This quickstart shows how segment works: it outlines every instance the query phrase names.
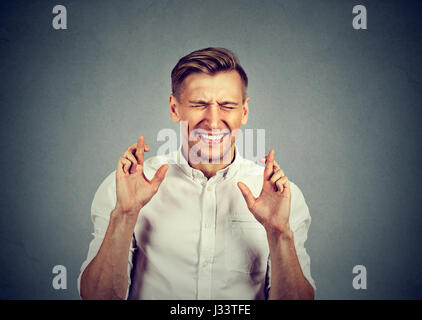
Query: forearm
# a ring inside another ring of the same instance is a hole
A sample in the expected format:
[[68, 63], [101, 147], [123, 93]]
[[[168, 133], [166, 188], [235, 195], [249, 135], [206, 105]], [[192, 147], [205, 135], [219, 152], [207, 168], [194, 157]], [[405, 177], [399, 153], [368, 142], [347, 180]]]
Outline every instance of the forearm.
[[269, 299], [273, 300], [290, 299], [298, 299], [302, 300], [307, 299], [314, 299], [314, 291], [312, 287], [304, 276], [297, 256], [294, 244], [293, 232], [289, 230], [285, 233], [276, 235], [268, 234], [268, 238], [270, 251], [271, 265], [271, 288], [269, 294]]
[[84, 299], [124, 299], [126, 295], [128, 284], [128, 257], [133, 233], [136, 222], [137, 215], [129, 216], [113, 210], [110, 216], [110, 221], [104, 239], [96, 256], [90, 263], [84, 271], [81, 277], [81, 286], [80, 284], [81, 296]]

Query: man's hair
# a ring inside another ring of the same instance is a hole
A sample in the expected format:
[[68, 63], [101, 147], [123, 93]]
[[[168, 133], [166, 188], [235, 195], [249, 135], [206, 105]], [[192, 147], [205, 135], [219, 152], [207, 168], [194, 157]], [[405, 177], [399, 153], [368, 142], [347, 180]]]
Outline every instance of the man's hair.
[[189, 75], [193, 73], [204, 73], [212, 75], [218, 72], [226, 72], [234, 70], [237, 71], [241, 78], [243, 86], [242, 84], [243, 101], [246, 97], [246, 91], [248, 84], [248, 78], [238, 59], [234, 53], [228, 49], [215, 47], [210, 47], [194, 51], [181, 58], [171, 72], [172, 92], [176, 98], [180, 101], [180, 96], [184, 79]]

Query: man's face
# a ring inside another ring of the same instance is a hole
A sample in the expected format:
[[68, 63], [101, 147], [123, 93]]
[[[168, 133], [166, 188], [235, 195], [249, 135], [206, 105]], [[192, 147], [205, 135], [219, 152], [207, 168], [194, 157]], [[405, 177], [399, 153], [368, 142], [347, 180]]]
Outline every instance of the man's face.
[[242, 83], [241, 78], [237, 71], [231, 71], [227, 72], [219, 72], [213, 75], [209, 75], [204, 73], [193, 73], [184, 79], [180, 96], [178, 101], [172, 94], [170, 97], [170, 112], [172, 120], [176, 122], [183, 121], [187, 124], [187, 135], [182, 138], [188, 141], [188, 149], [190, 160], [193, 153], [198, 155], [201, 163], [223, 163], [229, 158], [231, 162], [230, 151], [234, 145], [236, 136], [239, 131], [242, 124], [246, 124], [248, 116], [248, 104], [249, 98], [243, 99]]

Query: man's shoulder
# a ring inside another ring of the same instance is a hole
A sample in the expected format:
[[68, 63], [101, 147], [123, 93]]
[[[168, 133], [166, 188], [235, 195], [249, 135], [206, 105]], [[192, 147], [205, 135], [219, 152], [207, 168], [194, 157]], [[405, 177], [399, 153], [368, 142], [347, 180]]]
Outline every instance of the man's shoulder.
[[115, 186], [115, 182], [116, 170], [114, 170], [108, 174], [103, 180], [100, 184], [98, 188], [97, 193], [101, 188], [101, 190], [105, 190], [110, 188], [111, 187]]
[[251, 178], [255, 178], [262, 177], [264, 170], [265, 167], [251, 160], [245, 158], [241, 158], [240, 161], [240, 174], [250, 176]]
[[150, 169], [158, 169], [161, 165], [166, 164], [175, 164], [177, 161], [177, 151], [172, 151], [174, 152], [169, 152], [165, 154], [160, 154], [147, 158], [144, 162], [144, 168]]
[[165, 154], [159, 155], [157, 155], [150, 157], [144, 161], [144, 168], [143, 168], [145, 176], [149, 179], [152, 179], [155, 173], [162, 165], [166, 164], [170, 165], [178, 163], [177, 162], [177, 151], [173, 151]]

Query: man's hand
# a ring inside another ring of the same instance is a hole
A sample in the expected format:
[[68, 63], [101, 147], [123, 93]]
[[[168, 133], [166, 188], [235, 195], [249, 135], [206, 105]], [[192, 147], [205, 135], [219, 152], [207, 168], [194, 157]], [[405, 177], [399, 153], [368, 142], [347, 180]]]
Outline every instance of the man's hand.
[[243, 182], [238, 182], [238, 186], [246, 201], [248, 208], [259, 222], [265, 227], [266, 231], [276, 235], [291, 231], [290, 230], [289, 220], [291, 199], [290, 184], [284, 173], [274, 159], [274, 150], [271, 149], [265, 161], [265, 168], [263, 178], [263, 186], [260, 194], [258, 198], [255, 198], [249, 188]]
[[249, 188], [242, 182], [237, 183], [246, 201], [248, 208], [259, 222], [266, 228], [269, 245], [271, 263], [271, 289], [269, 293], [269, 299], [275, 300], [286, 299], [314, 299], [314, 291], [311, 285], [304, 275], [295, 248], [293, 232], [290, 228], [289, 222], [291, 199], [290, 183], [284, 173], [274, 159], [274, 150], [271, 150], [266, 158], [262, 190], [258, 198], [255, 198]]
[[142, 134], [139, 138], [137, 143], [132, 145], [125, 151], [124, 156], [119, 158], [116, 174], [116, 192], [117, 196], [116, 207], [116, 211], [126, 214], [136, 216], [143, 206], [147, 204], [155, 194], [164, 178], [168, 167], [166, 164], [161, 166], [156, 172], [152, 180], [148, 180], [144, 174], [143, 170], [144, 160], [144, 151], [148, 152], [150, 149], [144, 141], [144, 137]]

